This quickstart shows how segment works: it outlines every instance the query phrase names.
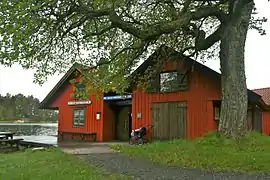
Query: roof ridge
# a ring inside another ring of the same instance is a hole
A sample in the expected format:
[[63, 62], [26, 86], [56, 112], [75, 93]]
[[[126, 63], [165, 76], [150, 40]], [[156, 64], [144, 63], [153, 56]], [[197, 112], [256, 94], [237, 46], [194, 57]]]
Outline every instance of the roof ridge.
[[259, 90], [270, 89], [270, 87], [263, 87], [265, 88], [261, 88], [251, 89], [254, 91], [255, 90]]

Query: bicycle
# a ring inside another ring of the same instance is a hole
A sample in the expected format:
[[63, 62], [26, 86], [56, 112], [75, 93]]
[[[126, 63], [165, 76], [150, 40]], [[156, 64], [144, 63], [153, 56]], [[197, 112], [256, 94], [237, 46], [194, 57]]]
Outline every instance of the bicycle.
[[[154, 126], [152, 125], [147, 125], [146, 127], [144, 126], [138, 129], [132, 130], [131, 134], [131, 138], [129, 140], [129, 144], [132, 145], [140, 145], [144, 144], [149, 143], [149, 141], [146, 137], [148, 131], [149, 132], [149, 127], [151, 128]], [[148, 127], [148, 130], [147, 129]]]

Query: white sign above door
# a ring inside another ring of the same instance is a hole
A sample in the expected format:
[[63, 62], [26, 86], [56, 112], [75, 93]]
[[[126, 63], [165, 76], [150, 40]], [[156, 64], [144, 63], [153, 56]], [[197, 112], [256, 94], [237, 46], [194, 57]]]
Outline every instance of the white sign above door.
[[87, 100], [89, 101], [70, 101], [69, 100], [68, 105], [87, 105], [91, 104], [91, 101]]

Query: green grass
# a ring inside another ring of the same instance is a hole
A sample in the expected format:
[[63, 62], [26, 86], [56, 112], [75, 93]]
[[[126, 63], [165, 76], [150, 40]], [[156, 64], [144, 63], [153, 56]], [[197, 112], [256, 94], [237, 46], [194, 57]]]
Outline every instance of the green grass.
[[64, 153], [57, 149], [50, 149], [45, 151], [38, 151], [34, 152], [30, 150], [24, 152], [20, 152], [7, 154], [0, 154], [0, 179], [13, 180], [90, 180], [113, 179], [117, 180], [126, 179], [130, 178], [117, 174], [110, 174], [100, 169], [93, 167], [74, 156]]
[[10, 123], [14, 122], [14, 120], [0, 120], [0, 123]]
[[178, 140], [158, 142], [153, 142], [153, 143], [141, 146], [125, 146], [115, 145], [111, 148], [118, 150], [131, 156], [141, 157], [154, 162], [159, 163], [184, 167], [195, 168], [199, 168], [218, 171], [235, 171], [246, 172], [244, 171], [253, 172], [270, 172], [270, 137], [262, 135], [258, 133], [249, 133], [246, 137], [239, 141], [236, 141], [222, 137], [215, 133], [213, 133], [203, 137], [193, 140]]

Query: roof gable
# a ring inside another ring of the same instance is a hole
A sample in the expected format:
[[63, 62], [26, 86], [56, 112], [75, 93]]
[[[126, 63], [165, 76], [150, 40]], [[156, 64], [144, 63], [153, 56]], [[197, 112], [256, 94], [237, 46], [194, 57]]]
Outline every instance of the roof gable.
[[[182, 54], [169, 47], [162, 45], [161, 47], [156, 50], [153, 54], [149, 56], [149, 58], [142, 63], [131, 75], [130, 78], [132, 79], [139, 74], [140, 74], [146, 71], [148, 67], [153, 65], [157, 63], [160, 58], [164, 58], [165, 57], [171, 59], [179, 58], [183, 58], [183, 62], [185, 63], [185, 66], [191, 67], [197, 70], [201, 73], [206, 75], [207, 77], [212, 79], [217, 83], [221, 83], [221, 74], [206, 66], [202, 64], [197, 61], [192, 59], [189, 57], [185, 56]], [[249, 101], [254, 102], [258, 102], [261, 100], [261, 96], [255, 92], [251, 91], [252, 90], [247, 89], [248, 97]]]
[[43, 109], [56, 109], [55, 107], [51, 107], [49, 106], [52, 102], [54, 98], [58, 93], [59, 95], [59, 90], [63, 88], [62, 87], [68, 83], [69, 83], [68, 81], [73, 75], [76, 70], [82, 74], [83, 74], [82, 69], [82, 65], [77, 63], [75, 63], [67, 72], [54, 87], [44, 99], [40, 104], [40, 108]]
[[[202, 64], [176, 51], [169, 47], [165, 46], [162, 46], [156, 50], [153, 54], [138, 67], [129, 77], [130, 82], [134, 81], [135, 76], [146, 71], [148, 67], [153, 65], [157, 63], [158, 59], [166, 56], [172, 59], [182, 57], [180, 58], [184, 58], [184, 62], [186, 66], [192, 67], [197, 70], [203, 74], [219, 83], [221, 82], [221, 74]], [[44, 99], [40, 104], [40, 108], [45, 109], [56, 109], [55, 107], [51, 107], [49, 106], [52, 102], [63, 86], [67, 84], [69, 82], [68, 81], [76, 70], [83, 74], [85, 69], [89, 69], [91, 67], [87, 67], [77, 63], [75, 63], [60, 80]], [[248, 89], [247, 90], [249, 101], [254, 102], [258, 102], [261, 100], [261, 96], [252, 91]]]

